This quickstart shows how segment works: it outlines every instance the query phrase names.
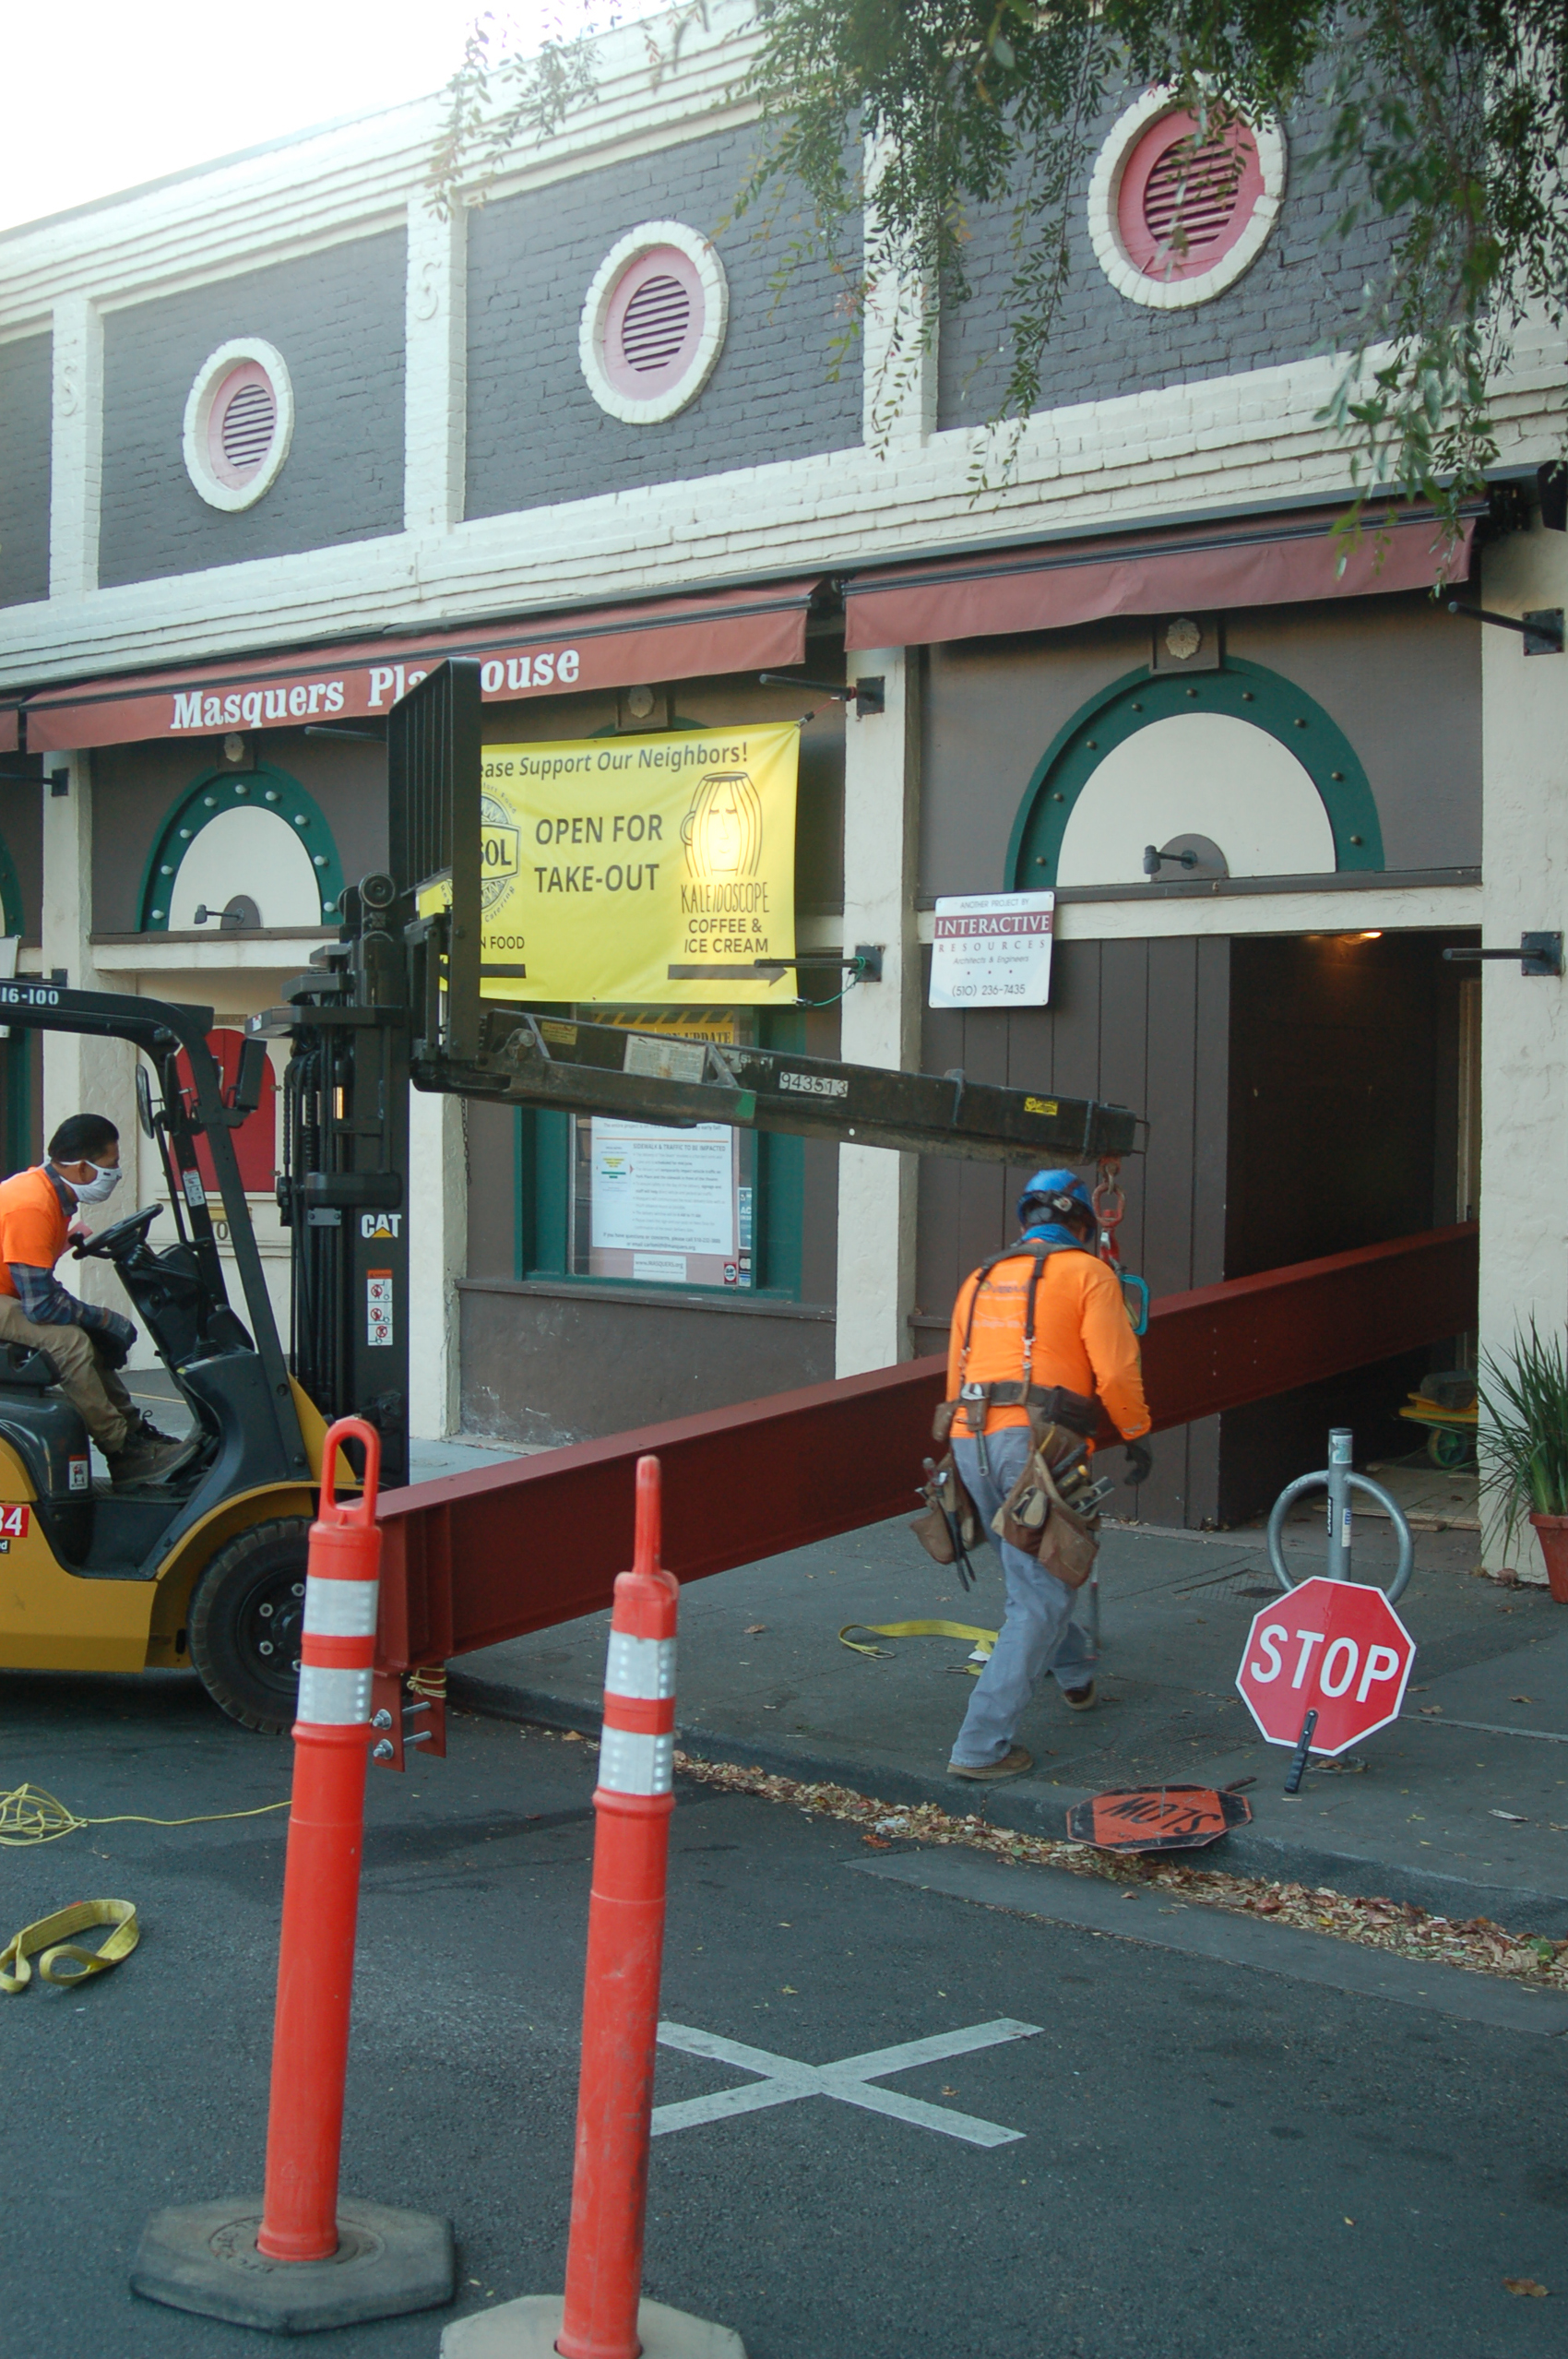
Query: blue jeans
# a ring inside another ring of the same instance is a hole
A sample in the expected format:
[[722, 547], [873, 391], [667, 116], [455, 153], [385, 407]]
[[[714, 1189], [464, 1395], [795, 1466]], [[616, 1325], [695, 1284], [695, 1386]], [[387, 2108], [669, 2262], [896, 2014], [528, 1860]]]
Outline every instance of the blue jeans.
[[953, 1446], [956, 1465], [992, 1542], [1001, 1552], [1006, 1591], [1005, 1615], [992, 1654], [978, 1681], [950, 1757], [963, 1767], [988, 1766], [1005, 1757], [1015, 1740], [1016, 1726], [1040, 1679], [1049, 1670], [1065, 1689], [1087, 1685], [1096, 1660], [1085, 1631], [1071, 1620], [1075, 1592], [1034, 1558], [1003, 1542], [992, 1528], [992, 1519], [1025, 1467], [1031, 1445], [1028, 1427], [1006, 1427], [987, 1436], [991, 1475], [980, 1472], [978, 1446], [973, 1438], [956, 1437]]

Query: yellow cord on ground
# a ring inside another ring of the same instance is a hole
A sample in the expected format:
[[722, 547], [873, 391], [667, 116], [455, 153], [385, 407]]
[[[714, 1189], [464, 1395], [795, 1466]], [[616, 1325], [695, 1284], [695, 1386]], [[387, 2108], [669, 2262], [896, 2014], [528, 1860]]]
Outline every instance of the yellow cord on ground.
[[[42, 1979], [58, 1986], [69, 1986], [87, 1980], [116, 1965], [137, 1947], [139, 1937], [135, 1904], [119, 1899], [100, 1899], [75, 1904], [21, 1929], [0, 1953], [0, 1991], [12, 1996], [24, 1991], [31, 1977], [30, 1959], [40, 1952], [39, 1970]], [[82, 1948], [68, 1936], [105, 1924], [114, 1928], [98, 1951]]]
[[[881, 1626], [852, 1623], [842, 1627], [838, 1634], [840, 1643], [867, 1656], [880, 1657], [888, 1650], [861, 1642], [849, 1637], [850, 1630], [862, 1629], [873, 1637], [900, 1638], [928, 1636], [941, 1636], [970, 1642], [989, 1659], [999, 1634], [994, 1630], [937, 1619], [907, 1621]], [[956, 1667], [978, 1678], [981, 1665], [968, 1663]]]
[[248, 1817], [291, 1807], [287, 1800], [244, 1810], [165, 1819], [131, 1813], [95, 1819], [77, 1816], [46, 1791], [27, 1783], [0, 1794], [0, 1846], [18, 1847], [53, 1841], [81, 1829], [127, 1823], [137, 1823], [169, 1828]]

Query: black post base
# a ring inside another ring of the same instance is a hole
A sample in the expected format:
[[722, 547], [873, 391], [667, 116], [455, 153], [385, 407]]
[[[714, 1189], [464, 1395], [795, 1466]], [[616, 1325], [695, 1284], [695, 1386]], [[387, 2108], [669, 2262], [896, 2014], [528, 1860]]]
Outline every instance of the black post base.
[[163, 2210], [154, 2215], [144, 2231], [130, 2277], [132, 2290], [146, 2298], [227, 2322], [282, 2334], [303, 2333], [434, 2307], [451, 2301], [456, 2287], [452, 2223], [442, 2219], [345, 2198], [339, 2206], [339, 2248], [332, 2258], [317, 2262], [276, 2262], [255, 2249], [263, 2206], [258, 2198], [224, 2200]]

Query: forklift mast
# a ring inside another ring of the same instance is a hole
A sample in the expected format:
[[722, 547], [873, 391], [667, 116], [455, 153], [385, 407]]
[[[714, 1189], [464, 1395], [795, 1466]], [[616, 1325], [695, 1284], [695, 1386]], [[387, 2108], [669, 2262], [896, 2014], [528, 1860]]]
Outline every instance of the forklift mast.
[[285, 987], [285, 1004], [250, 1020], [251, 1035], [291, 1040], [278, 1203], [292, 1238], [291, 1362], [298, 1379], [328, 1419], [355, 1412], [382, 1432], [384, 1485], [408, 1481], [409, 1088], [677, 1126], [714, 1122], [847, 1142], [1015, 1164], [1113, 1159], [1137, 1150], [1138, 1117], [1119, 1105], [973, 1082], [960, 1070], [939, 1076], [894, 1072], [785, 1052], [647, 1035], [515, 995], [521, 969], [485, 962], [482, 929], [481, 677], [479, 664], [457, 658], [440, 664], [395, 706], [389, 723], [389, 873], [370, 875], [344, 893], [340, 940], [314, 953], [312, 970]]

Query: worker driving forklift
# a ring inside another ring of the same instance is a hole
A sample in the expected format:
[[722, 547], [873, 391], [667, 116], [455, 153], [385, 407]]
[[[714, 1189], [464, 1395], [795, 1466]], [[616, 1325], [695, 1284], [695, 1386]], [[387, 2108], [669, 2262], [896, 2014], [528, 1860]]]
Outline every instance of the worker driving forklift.
[[[18, 981], [3, 986], [4, 1019], [14, 1025], [127, 1039], [143, 1054], [136, 1076], [141, 1126], [160, 1151], [169, 1204], [148, 1203], [75, 1245], [80, 1257], [108, 1261], [194, 1422], [193, 1440], [180, 1451], [154, 1448], [112, 1468], [113, 1482], [93, 1481], [88, 1428], [46, 1344], [0, 1340], [0, 1661], [10, 1665], [110, 1671], [194, 1667], [221, 1709], [255, 1730], [283, 1731], [292, 1721], [310, 1520], [315, 1509], [326, 1423], [284, 1364], [231, 1135], [259, 1101], [266, 1043], [248, 1042], [227, 1101], [207, 1040], [209, 1010]], [[196, 1148], [201, 1136], [211, 1156], [244, 1304], [244, 1318], [231, 1305]]]

